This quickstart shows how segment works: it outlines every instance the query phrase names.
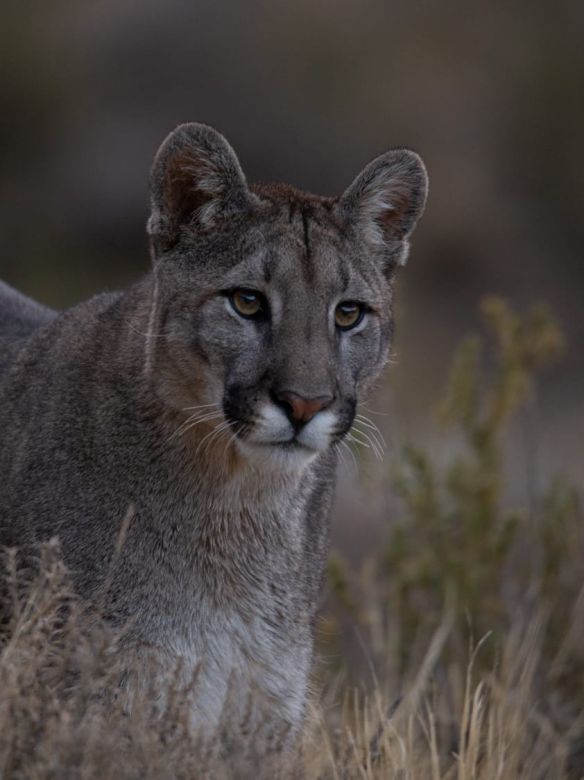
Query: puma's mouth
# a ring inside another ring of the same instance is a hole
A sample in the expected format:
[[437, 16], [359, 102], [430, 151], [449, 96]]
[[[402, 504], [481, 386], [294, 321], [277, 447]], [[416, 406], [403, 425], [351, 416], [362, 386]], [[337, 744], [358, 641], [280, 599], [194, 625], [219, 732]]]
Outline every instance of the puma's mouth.
[[231, 419], [237, 432], [235, 439], [236, 446], [244, 459], [268, 469], [274, 465], [278, 468], [293, 469], [301, 468], [319, 455], [327, 451], [342, 438], [345, 431], [345, 424], [351, 415], [340, 413], [340, 409], [325, 409], [317, 413], [305, 423], [295, 424], [280, 406], [267, 402], [255, 409], [252, 415], [244, 417], [239, 410], [228, 404], [225, 413], [227, 419]]
[[303, 443], [295, 436], [292, 439], [286, 440], [269, 444], [268, 446], [277, 447], [284, 450], [299, 451], [304, 451], [308, 453], [315, 453], [319, 451]]
[[259, 448], [264, 448], [269, 451], [303, 451], [308, 454], [315, 454], [322, 450], [310, 446], [303, 443], [295, 436], [289, 439], [273, 441], [259, 441], [252, 438], [244, 438], [239, 440], [244, 444]]
[[240, 452], [248, 462], [268, 472], [273, 470], [296, 471], [301, 470], [313, 460], [321, 451], [306, 446], [295, 437], [287, 440], [271, 441], [259, 441], [252, 438], [241, 438], [237, 439]]

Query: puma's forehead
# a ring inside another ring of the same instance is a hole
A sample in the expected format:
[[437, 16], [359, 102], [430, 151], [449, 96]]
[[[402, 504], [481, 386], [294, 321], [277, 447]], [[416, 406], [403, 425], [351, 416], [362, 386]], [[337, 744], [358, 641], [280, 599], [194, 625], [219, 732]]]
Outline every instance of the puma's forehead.
[[310, 194], [280, 183], [251, 185], [250, 189], [257, 198], [255, 218], [243, 233], [239, 262], [227, 272], [234, 285], [259, 284], [263, 287], [283, 286], [288, 295], [293, 295], [294, 290], [319, 294], [323, 299], [349, 291], [353, 297], [366, 298], [371, 305], [380, 304], [387, 287], [386, 280], [378, 267], [370, 263], [359, 262], [359, 248], [340, 220], [335, 209], [338, 199]]
[[314, 264], [309, 262], [318, 242], [320, 250], [325, 243], [340, 251], [342, 247], [342, 226], [336, 217], [333, 209], [336, 199], [323, 197], [303, 192], [286, 184], [270, 184], [252, 185], [251, 190], [259, 199], [258, 209], [263, 235], [276, 243], [288, 242], [291, 247], [302, 248], [305, 261], [303, 271], [309, 275], [314, 269]]
[[[269, 200], [269, 211], [249, 231], [244, 240], [239, 262], [227, 272], [228, 282], [234, 286], [257, 286], [263, 290], [280, 289], [288, 299], [299, 295], [309, 299], [316, 297], [324, 301], [346, 295], [366, 302], [371, 306], [380, 306], [389, 289], [386, 280], [376, 266], [358, 262], [358, 252], [352, 251], [351, 244], [330, 212], [329, 203], [332, 199], [305, 198], [291, 188], [275, 187], [279, 197], [275, 200]], [[291, 192], [300, 197], [284, 197], [285, 192]]]
[[317, 195], [301, 190], [297, 189], [290, 185], [283, 183], [258, 183], [250, 185], [250, 190], [262, 200], [271, 201], [274, 205], [278, 205], [290, 208], [291, 210], [314, 209], [319, 209], [330, 214], [337, 199], [335, 198]]

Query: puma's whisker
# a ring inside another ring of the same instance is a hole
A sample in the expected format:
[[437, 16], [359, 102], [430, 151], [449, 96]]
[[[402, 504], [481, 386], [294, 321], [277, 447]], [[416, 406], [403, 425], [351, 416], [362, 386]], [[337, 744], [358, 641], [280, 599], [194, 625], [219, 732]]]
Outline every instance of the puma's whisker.
[[356, 475], [359, 471], [359, 468], [357, 460], [353, 451], [350, 447], [345, 440], [341, 440], [339, 443], [349, 454], [352, 460]]
[[208, 440], [207, 448], [214, 438], [215, 438], [227, 428], [230, 426], [229, 420], [224, 422], [214, 427], [212, 431], [205, 435], [198, 444], [194, 454], [197, 455], [203, 446]]
[[[387, 445], [383, 436], [377, 425], [367, 418], [364, 418], [360, 415], [356, 415], [353, 425], [354, 429], [360, 431], [362, 435], [366, 435], [374, 441], [378, 449], [383, 453], [386, 449]], [[364, 427], [367, 431], [362, 431]]]
[[384, 438], [378, 426], [371, 419], [366, 416], [361, 414], [356, 414], [355, 418], [360, 424], [373, 431], [374, 431], [379, 438], [381, 442], [385, 447], [387, 446]]
[[351, 431], [357, 433], [364, 438], [366, 442], [368, 442], [377, 459], [383, 460], [384, 448], [373, 433], [360, 429], [355, 422], [351, 430]]
[[215, 403], [211, 403], [207, 404], [202, 404], [193, 406], [183, 407], [183, 411], [187, 411], [196, 410], [204, 408], [214, 407], [218, 409], [219, 405]]
[[346, 469], [348, 469], [348, 465], [344, 454], [342, 450], [339, 442], [337, 442], [333, 444], [333, 448], [338, 457], [340, 458], [341, 462]]
[[376, 410], [372, 410], [372, 409], [362, 402], [359, 407], [365, 410], [370, 414], [387, 417], [389, 413], [385, 412], [381, 412]]
[[209, 422], [215, 419], [223, 418], [222, 412], [218, 411], [213, 411], [206, 413], [200, 413], [196, 412], [187, 418], [171, 436], [169, 440], [184, 435], [189, 430], [202, 423]]

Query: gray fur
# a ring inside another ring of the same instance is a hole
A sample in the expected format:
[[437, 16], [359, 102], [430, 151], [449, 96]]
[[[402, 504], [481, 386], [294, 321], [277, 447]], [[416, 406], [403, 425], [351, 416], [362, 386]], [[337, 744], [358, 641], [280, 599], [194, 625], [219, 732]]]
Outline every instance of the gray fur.
[[32, 334], [34, 330], [50, 321], [56, 316], [55, 312], [41, 305], [10, 287], [0, 280], [0, 376], [23, 341]]
[[[293, 731], [302, 719], [312, 658], [313, 629], [327, 550], [337, 444], [352, 425], [355, 408], [384, 367], [392, 338], [392, 275], [407, 253], [407, 241], [426, 198], [426, 174], [418, 156], [406, 151], [389, 152], [371, 164], [340, 199], [314, 197], [283, 185], [248, 186], [232, 148], [214, 129], [191, 123], [170, 134], [156, 156], [151, 175], [152, 211], [148, 226], [153, 258], [152, 272], [126, 292], [98, 296], [56, 316], [4, 287], [0, 288], [0, 344], [6, 344], [0, 364], [0, 475], [0, 543], [24, 548], [57, 535], [79, 592], [89, 603], [102, 602], [112, 624], [125, 627], [121, 648], [129, 660], [153, 655], [164, 670], [182, 659], [188, 670], [200, 663], [194, 710], [198, 723], [216, 724], [232, 681], [242, 698], [255, 690]], [[297, 431], [276, 398], [281, 389], [307, 397], [334, 396], [334, 402]], [[259, 289], [270, 303], [270, 319], [258, 323], [239, 317], [226, 294], [237, 287]], [[334, 324], [334, 307], [341, 300], [365, 301], [370, 310], [356, 330], [340, 333]], [[114, 557], [114, 546], [125, 517], [129, 522], [120, 553]]]

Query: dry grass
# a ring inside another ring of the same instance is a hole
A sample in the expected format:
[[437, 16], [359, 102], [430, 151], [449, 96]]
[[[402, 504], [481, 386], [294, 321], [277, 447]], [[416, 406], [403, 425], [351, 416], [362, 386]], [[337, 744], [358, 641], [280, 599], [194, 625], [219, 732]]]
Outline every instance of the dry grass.
[[394, 523], [385, 550], [372, 556], [360, 572], [352, 572], [335, 557], [330, 568], [328, 605], [319, 632], [322, 659], [303, 741], [293, 750], [279, 751], [283, 737], [225, 719], [211, 740], [193, 732], [188, 719], [187, 694], [177, 679], [167, 681], [165, 697], [144, 689], [129, 713], [119, 688], [120, 670], [115, 659], [114, 640], [104, 625], [87, 627], [54, 544], [44, 548], [40, 574], [25, 592], [8, 557], [6, 580], [14, 614], [0, 646], [0, 777], [5, 778], [395, 778], [402, 780], [544, 780], [584, 777], [584, 572], [581, 516], [576, 493], [554, 479], [534, 495], [528, 507], [510, 507], [505, 499], [505, 433], [510, 418], [532, 394], [533, 373], [558, 351], [560, 340], [552, 321], [539, 310], [521, 319], [497, 301], [485, 307], [496, 344], [488, 373], [482, 372], [477, 341], [466, 343], [456, 361], [443, 414], [460, 433], [461, 451], [445, 468], [437, 469], [428, 455], [409, 448], [401, 463], [397, 483], [403, 509]]
[[[397, 686], [377, 680], [368, 693], [334, 679], [312, 708], [303, 743], [296, 751], [278, 754], [278, 734], [271, 743], [245, 732], [245, 723], [232, 724], [226, 719], [215, 739], [205, 740], [190, 729], [184, 689], [169, 679], [165, 707], [159, 708], [153, 691], [143, 691], [129, 716], [123, 700], [109, 695], [120, 677], [112, 653], [113, 639], [105, 628], [86, 633], [56, 550], [48, 547], [42, 573], [10, 629], [0, 655], [0, 776], [4, 778], [196, 778], [200, 777], [399, 778], [415, 780], [521, 778], [530, 779], [580, 777], [577, 748], [584, 735], [584, 718], [558, 677], [566, 658], [550, 665], [544, 649], [551, 616], [540, 613], [525, 623], [518, 621], [500, 643], [493, 668], [478, 672], [479, 658], [493, 640], [491, 635], [469, 648], [466, 656], [444, 663], [445, 653], [455, 628], [455, 612], [444, 614], [414, 675], [406, 675], [399, 685], [405, 694], [396, 702]], [[565, 656], [574, 641], [581, 641], [581, 621], [574, 621], [572, 634], [557, 654]]]

